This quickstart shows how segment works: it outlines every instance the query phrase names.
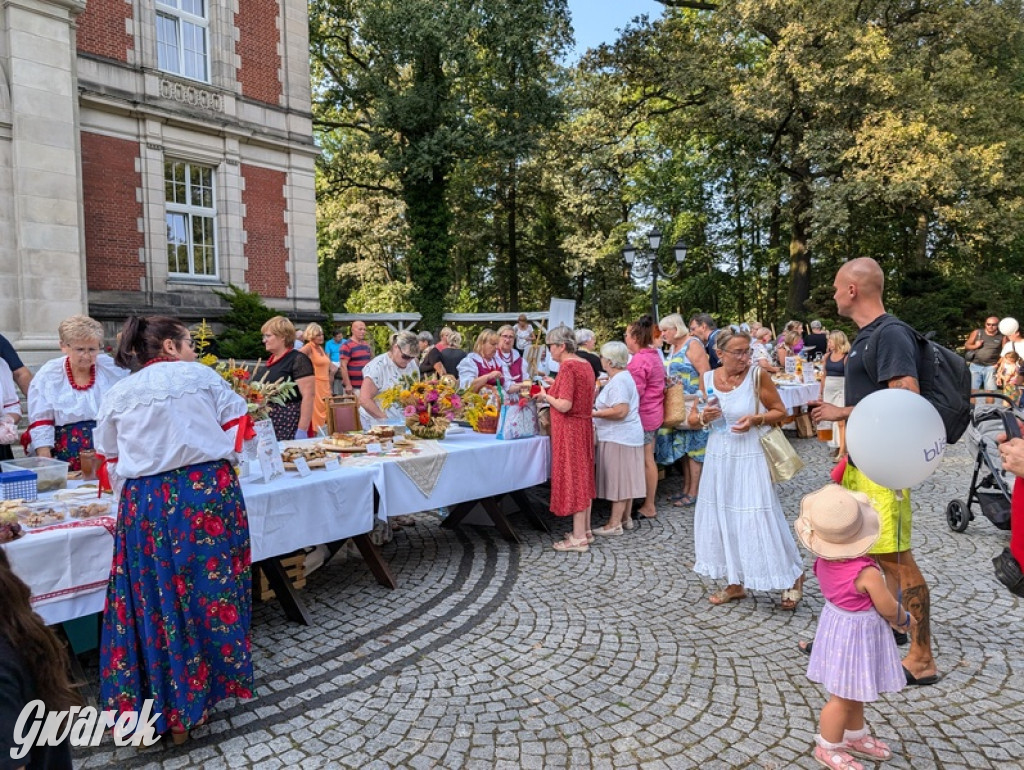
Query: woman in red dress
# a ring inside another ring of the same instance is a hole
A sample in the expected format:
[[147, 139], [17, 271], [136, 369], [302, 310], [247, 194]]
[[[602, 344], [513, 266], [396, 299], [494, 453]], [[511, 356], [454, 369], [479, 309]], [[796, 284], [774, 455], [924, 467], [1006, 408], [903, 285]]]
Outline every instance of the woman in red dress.
[[586, 552], [593, 537], [590, 523], [591, 505], [595, 492], [592, 414], [595, 397], [595, 376], [590, 364], [575, 354], [575, 335], [571, 329], [561, 326], [549, 332], [546, 341], [551, 358], [560, 364], [557, 380], [545, 378], [545, 385], [536, 396], [551, 406], [551, 438], [552, 454], [550, 510], [557, 516], [573, 516], [573, 533], [554, 545], [554, 550], [561, 551]]

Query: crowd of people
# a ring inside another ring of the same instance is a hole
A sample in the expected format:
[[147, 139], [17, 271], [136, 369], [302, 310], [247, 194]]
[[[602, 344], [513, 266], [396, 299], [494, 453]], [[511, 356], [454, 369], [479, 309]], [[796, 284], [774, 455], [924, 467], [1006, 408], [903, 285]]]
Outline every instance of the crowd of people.
[[[851, 754], [886, 759], [890, 749], [867, 733], [862, 704], [907, 685], [930, 685], [940, 678], [932, 650], [930, 592], [911, 550], [912, 519], [909, 491], [881, 488], [849, 461], [838, 468], [838, 484], [806, 498], [794, 532], [787, 523], [759, 438], [788, 417], [771, 375], [786, 370], [787, 358], [820, 358], [823, 377], [811, 414], [820, 426], [831, 426], [834, 460], [845, 457], [844, 424], [859, 401], [885, 387], [921, 391], [917, 341], [907, 326], [885, 324], [884, 276], [876, 261], [858, 258], [843, 265], [833, 280], [837, 312], [859, 327], [853, 342], [841, 331], [791, 320], [778, 336], [758, 323], [719, 326], [710, 314], [642, 316], [628, 325], [623, 339], [599, 343], [591, 329], [551, 328], [544, 335], [526, 320], [479, 332], [469, 352], [457, 330], [392, 333], [386, 350], [375, 355], [362, 320], [330, 336], [315, 322], [300, 331], [281, 315], [261, 327], [267, 359], [257, 376], [294, 382], [295, 388], [270, 414], [278, 439], [314, 437], [326, 424], [326, 401], [334, 393], [354, 396], [364, 426], [402, 419], [400, 406], [382, 407], [380, 394], [403, 379], [451, 375], [467, 392], [497, 389], [532, 397], [550, 416], [552, 514], [571, 519], [571, 530], [552, 546], [558, 552], [586, 553], [598, 539], [620, 536], [646, 518], [655, 518], [660, 465], [680, 468], [680, 488], [668, 496], [672, 507], [693, 508], [695, 572], [722, 585], [708, 595], [713, 606], [744, 600], [750, 591], [780, 591], [780, 609], [793, 611], [802, 599], [804, 575], [797, 539], [818, 557], [814, 569], [828, 602], [813, 643], [800, 643], [811, 659], [808, 676], [826, 686], [832, 698], [823, 710], [814, 758], [827, 767], [853, 768]], [[0, 336], [2, 421], [11, 433], [22, 417], [16, 387], [28, 396], [28, 426], [21, 438], [28, 453], [65, 460], [75, 469], [90, 452], [119, 499], [114, 555], [103, 619], [100, 667], [102, 705], [115, 711], [140, 710], [143, 699], [156, 697], [157, 729], [182, 742], [221, 699], [252, 697], [250, 550], [245, 504], [231, 461], [248, 424], [246, 404], [212, 368], [198, 364], [191, 332], [180, 320], [166, 317], [130, 318], [121, 330], [113, 356], [104, 353], [104, 327], [87, 316], [72, 316], [57, 329], [62, 353], [32, 374]], [[16, 625], [0, 623], [0, 649], [22, 647], [15, 668], [36, 673], [26, 690], [44, 693], [48, 703], [73, 703], [76, 695], [52, 664], [56, 642], [27, 610], [26, 588], [12, 575], [0, 550], [0, 581]], [[1016, 320], [989, 317], [965, 344], [976, 387], [1020, 396], [1023, 343]], [[1024, 497], [1015, 494], [1012, 545], [995, 560], [998, 577], [1016, 594], [1024, 596]], [[1024, 439], [1002, 445], [1004, 467], [1024, 477]], [[666, 391], [679, 387], [685, 407], [681, 420], [666, 422]], [[610, 516], [598, 527], [592, 521], [593, 500], [610, 501]], [[901, 660], [887, 626], [908, 634], [909, 651]], [[869, 372], [863, 351], [871, 340], [877, 349], [875, 369]], [[836, 657], [843, 644], [854, 644], [851, 654]]]

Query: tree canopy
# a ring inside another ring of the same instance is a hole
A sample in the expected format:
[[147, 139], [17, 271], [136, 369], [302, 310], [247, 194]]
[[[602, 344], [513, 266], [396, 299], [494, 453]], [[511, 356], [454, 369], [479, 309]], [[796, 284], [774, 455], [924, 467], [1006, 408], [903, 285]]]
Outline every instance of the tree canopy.
[[888, 272], [892, 308], [952, 343], [984, 313], [1012, 313], [1022, 294], [1022, 191], [1024, 20], [1017, 0], [823, 0], [725, 0], [713, 3], [666, 0], [663, 19], [636, 18], [617, 41], [567, 62], [571, 31], [565, 0], [314, 0], [311, 10], [315, 119], [323, 152], [318, 177], [321, 277], [327, 310], [416, 309], [435, 327], [444, 311], [539, 309], [553, 296], [575, 298], [580, 321], [609, 336], [648, 305], [649, 283], [631, 279], [621, 249], [656, 226], [664, 233], [661, 260], [671, 264], [671, 246], [680, 237], [690, 246], [681, 276], [661, 283], [662, 309], [712, 312], [724, 320], [835, 317], [828, 287], [836, 266], [852, 256], [873, 255]]

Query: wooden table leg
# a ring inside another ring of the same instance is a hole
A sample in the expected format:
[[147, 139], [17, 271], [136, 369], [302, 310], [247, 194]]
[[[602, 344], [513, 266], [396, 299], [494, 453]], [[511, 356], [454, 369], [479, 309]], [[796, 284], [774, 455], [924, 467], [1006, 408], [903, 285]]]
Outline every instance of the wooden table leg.
[[495, 526], [505, 539], [510, 542], [519, 543], [520, 541], [516, 532], [502, 510], [500, 502], [502, 497], [488, 497], [479, 501], [491, 519]]
[[534, 529], [547, 533], [552, 532], [543, 517], [537, 511], [525, 490], [514, 490], [510, 495], [522, 514], [526, 517]]
[[364, 560], [379, 584], [390, 589], [397, 589], [397, 582], [388, 564], [370, 537], [369, 532], [352, 538]]
[[258, 566], [265, 575], [287, 617], [294, 622], [304, 625], [312, 625], [312, 620], [303, 602], [294, 588], [278, 558], [270, 558], [258, 562]]
[[450, 529], [454, 528], [466, 517], [478, 501], [468, 501], [458, 504], [450, 510], [449, 515], [442, 521], [441, 526]]

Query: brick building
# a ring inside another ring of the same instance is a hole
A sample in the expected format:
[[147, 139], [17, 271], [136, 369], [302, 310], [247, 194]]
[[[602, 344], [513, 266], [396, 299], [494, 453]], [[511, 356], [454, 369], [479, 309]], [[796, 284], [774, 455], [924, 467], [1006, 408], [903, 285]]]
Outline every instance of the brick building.
[[72, 313], [87, 312], [114, 329], [128, 313], [166, 312], [191, 321], [217, 317], [224, 303], [211, 292], [230, 283], [261, 293], [268, 304], [299, 320], [319, 313], [315, 235], [314, 146], [311, 121], [307, 10], [304, 0], [7, 0], [0, 7], [0, 329], [31, 363], [53, 356], [58, 322]]

